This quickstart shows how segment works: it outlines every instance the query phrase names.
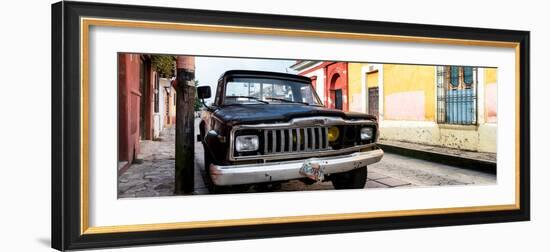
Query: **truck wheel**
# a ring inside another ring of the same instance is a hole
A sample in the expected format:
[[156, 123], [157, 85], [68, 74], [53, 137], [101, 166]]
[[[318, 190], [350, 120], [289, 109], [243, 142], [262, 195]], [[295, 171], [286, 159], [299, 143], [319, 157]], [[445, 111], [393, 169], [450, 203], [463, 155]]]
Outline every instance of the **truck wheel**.
[[213, 158], [211, 156], [209, 151], [205, 149], [204, 150], [204, 166], [206, 177], [204, 182], [205, 182], [208, 188], [209, 193], [212, 194], [216, 194], [227, 193], [228, 191], [228, 187], [220, 186], [216, 186], [211, 179], [209, 167], [212, 162]]
[[360, 167], [362, 168], [355, 169], [347, 172], [335, 174], [330, 175], [331, 181], [335, 189], [361, 189], [365, 187], [367, 176], [367, 167]]

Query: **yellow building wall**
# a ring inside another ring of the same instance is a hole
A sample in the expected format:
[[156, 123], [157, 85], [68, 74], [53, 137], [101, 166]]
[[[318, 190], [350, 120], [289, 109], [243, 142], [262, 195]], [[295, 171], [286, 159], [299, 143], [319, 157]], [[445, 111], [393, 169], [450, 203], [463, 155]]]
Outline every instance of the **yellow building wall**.
[[[435, 81], [435, 74], [436, 68], [432, 66], [405, 65], [383, 64], [384, 106], [384, 114], [389, 115], [395, 114], [388, 110], [388, 105], [393, 105], [395, 104], [387, 104], [388, 100], [393, 95], [404, 95], [411, 94], [416, 103], [423, 95], [424, 110], [419, 113], [424, 115], [423, 121], [435, 121], [436, 102], [435, 101], [436, 88]], [[403, 99], [402, 108], [400, 109], [406, 110], [411, 109]], [[391, 118], [390, 116], [389, 120], [398, 120], [401, 118]], [[396, 107], [394, 106], [390, 106], [389, 110]]]
[[484, 82], [485, 84], [496, 83], [497, 81], [497, 69], [495, 68], [484, 68]]
[[357, 94], [355, 93], [361, 94], [361, 67], [368, 64], [358, 63], [348, 63], [348, 91], [350, 95], [353, 94]]
[[362, 103], [366, 101], [362, 96], [362, 80], [361, 71], [362, 67], [368, 65], [365, 63], [348, 63], [348, 86], [349, 108], [350, 111], [358, 112], [362, 112]]
[[378, 79], [379, 73], [377, 72], [372, 72], [367, 74], [367, 87], [369, 88], [374, 87], [378, 87]]
[[484, 91], [485, 89], [484, 96], [485, 94], [484, 100], [485, 104], [484, 105], [485, 111], [484, 111], [485, 122], [490, 123], [497, 123], [497, 68], [484, 68]]
[[[380, 140], [386, 140], [399, 141], [447, 147], [465, 150], [496, 153], [496, 105], [497, 69], [479, 69], [485, 75], [479, 82], [485, 86], [484, 97], [485, 110], [486, 122], [476, 126], [471, 126], [440, 124], [436, 122], [436, 113], [437, 109], [436, 98], [437, 91], [436, 86], [436, 66], [397, 65], [383, 64], [383, 71], [378, 74], [383, 74], [380, 85], [383, 85], [384, 114], [380, 124]], [[367, 78], [368, 83], [375, 83], [375, 81], [369, 81], [372, 76], [373, 80], [375, 75], [371, 73]]]

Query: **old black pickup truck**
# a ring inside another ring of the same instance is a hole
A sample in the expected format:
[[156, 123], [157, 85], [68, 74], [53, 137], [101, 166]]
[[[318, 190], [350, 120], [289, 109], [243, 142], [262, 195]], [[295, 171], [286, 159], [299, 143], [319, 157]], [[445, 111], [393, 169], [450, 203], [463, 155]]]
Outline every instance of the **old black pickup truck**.
[[[286, 181], [299, 179], [308, 185], [319, 181], [331, 181], [335, 189], [356, 188], [364, 188], [367, 175], [367, 165], [380, 161], [384, 152], [377, 147], [378, 125], [375, 117], [367, 114], [346, 112], [324, 107], [314, 89], [309, 78], [291, 74], [257, 71], [233, 70], [224, 73], [219, 79], [214, 102], [210, 105], [205, 105], [205, 110], [201, 113], [200, 132], [199, 138], [204, 147], [204, 166], [212, 190], [231, 186], [240, 186], [276, 184]], [[197, 89], [198, 97], [203, 100], [211, 96], [210, 86], [202, 86]]]

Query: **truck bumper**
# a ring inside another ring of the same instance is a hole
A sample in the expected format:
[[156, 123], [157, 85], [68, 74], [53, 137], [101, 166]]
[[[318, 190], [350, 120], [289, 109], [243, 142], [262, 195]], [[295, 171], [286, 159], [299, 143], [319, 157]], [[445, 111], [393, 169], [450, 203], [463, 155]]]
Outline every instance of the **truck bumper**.
[[372, 164], [380, 161], [383, 156], [383, 152], [380, 148], [372, 150], [337, 156], [306, 159], [281, 162], [275, 162], [259, 164], [233, 165], [223, 166], [211, 164], [209, 168], [212, 181], [215, 185], [221, 186], [270, 182], [292, 180], [306, 177], [299, 172], [303, 164], [308, 161], [317, 162], [324, 170], [325, 175], [331, 174], [345, 172]]

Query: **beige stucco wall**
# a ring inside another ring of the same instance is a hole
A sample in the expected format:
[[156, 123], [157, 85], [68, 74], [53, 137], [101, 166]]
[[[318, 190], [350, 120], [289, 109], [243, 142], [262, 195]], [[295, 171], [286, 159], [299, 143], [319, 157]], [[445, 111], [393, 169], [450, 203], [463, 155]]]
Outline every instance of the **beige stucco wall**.
[[411, 65], [383, 64], [384, 106], [384, 114], [386, 119], [403, 120], [430, 121], [435, 121], [435, 74], [436, 68], [433, 66]]
[[401, 121], [383, 120], [379, 122], [380, 128], [380, 139], [385, 140], [393, 140], [432, 145], [438, 145], [438, 140], [439, 131], [437, 125], [434, 123], [427, 122], [409, 121]]
[[363, 103], [366, 102], [366, 97], [363, 97], [362, 89], [363, 89], [362, 71], [362, 67], [368, 65], [365, 63], [348, 63], [348, 83], [349, 111], [358, 112], [363, 112]]
[[485, 100], [484, 110], [485, 122], [492, 123], [497, 123], [497, 68], [485, 68], [484, 71], [484, 83], [485, 87], [484, 102]]
[[496, 153], [496, 140], [497, 128], [496, 124], [483, 124], [476, 126], [448, 125], [443, 125], [432, 122], [400, 121], [391, 121], [385, 120], [380, 122], [380, 139], [385, 140], [391, 140], [447, 147], [475, 151]]

